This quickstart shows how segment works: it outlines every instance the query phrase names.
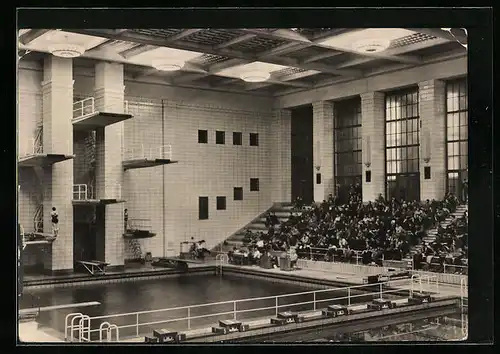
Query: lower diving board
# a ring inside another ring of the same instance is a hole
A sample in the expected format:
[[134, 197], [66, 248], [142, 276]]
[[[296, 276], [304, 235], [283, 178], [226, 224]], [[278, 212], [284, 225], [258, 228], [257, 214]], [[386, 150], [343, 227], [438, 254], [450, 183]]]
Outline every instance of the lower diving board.
[[77, 261], [77, 263], [82, 265], [91, 275], [104, 275], [105, 273], [106, 268], [109, 264], [108, 263], [99, 261], [92, 260], [90, 261]]

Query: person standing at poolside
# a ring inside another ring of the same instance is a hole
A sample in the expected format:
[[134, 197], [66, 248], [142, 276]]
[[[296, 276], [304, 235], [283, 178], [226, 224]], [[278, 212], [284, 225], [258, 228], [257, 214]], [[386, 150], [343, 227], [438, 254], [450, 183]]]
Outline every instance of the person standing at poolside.
[[58, 214], [55, 207], [52, 207], [51, 216], [52, 228], [53, 234], [56, 238], [58, 234], [58, 222], [59, 222], [58, 218]]

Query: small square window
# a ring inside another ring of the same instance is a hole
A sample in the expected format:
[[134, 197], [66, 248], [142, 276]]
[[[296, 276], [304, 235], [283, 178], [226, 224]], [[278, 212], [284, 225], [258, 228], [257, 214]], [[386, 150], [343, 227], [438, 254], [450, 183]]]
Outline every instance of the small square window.
[[317, 185], [321, 184], [321, 173], [317, 173], [316, 176], [316, 184], [319, 184]]
[[259, 137], [258, 133], [250, 133], [249, 136], [250, 142], [250, 146], [259, 146]]
[[216, 199], [216, 209], [219, 210], [226, 210], [226, 197], [224, 196], [217, 196]]
[[208, 131], [206, 130], [198, 130], [198, 143], [208, 143]]
[[233, 145], [242, 145], [242, 133], [240, 132], [233, 132]]
[[243, 188], [241, 187], [235, 187], [234, 190], [234, 199], [235, 201], [239, 201], [243, 200]]
[[225, 132], [223, 131], [216, 131], [216, 144], [225, 144]]
[[251, 178], [250, 181], [250, 191], [259, 191], [259, 179], [257, 178]]

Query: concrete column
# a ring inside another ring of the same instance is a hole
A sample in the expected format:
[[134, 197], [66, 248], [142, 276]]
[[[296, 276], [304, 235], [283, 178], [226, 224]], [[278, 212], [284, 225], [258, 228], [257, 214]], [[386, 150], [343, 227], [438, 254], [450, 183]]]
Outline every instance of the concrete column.
[[[123, 178], [122, 156], [124, 123], [120, 122], [106, 127], [97, 131], [96, 142], [96, 153], [97, 157], [96, 166], [96, 198], [101, 199], [120, 199], [122, 194]], [[100, 62], [95, 67], [95, 89], [94, 94], [96, 110], [109, 113], [124, 113], [124, 87], [123, 68], [122, 64]], [[105, 261], [112, 266], [124, 266], [123, 215], [123, 204], [106, 204], [105, 217]]]
[[[329, 194], [334, 194], [335, 189], [334, 162], [334, 116], [333, 103], [325, 101], [313, 102], [313, 149], [314, 169], [313, 173], [314, 193], [314, 201], [319, 203], [327, 199]], [[317, 184], [316, 175], [321, 172], [321, 184]]]
[[271, 175], [273, 187], [272, 192], [272, 198], [273, 202], [291, 202], [291, 111], [285, 109], [273, 110], [273, 120], [271, 124], [272, 135], [272, 143], [276, 148], [271, 156]]
[[[64, 154], [73, 154], [73, 129], [71, 121], [73, 112], [73, 83], [72, 60], [49, 56], [44, 60], [44, 79], [42, 83], [43, 99], [43, 149], [45, 153]], [[72, 200], [73, 178], [73, 160], [67, 160], [53, 165], [45, 171], [45, 186], [43, 207], [44, 211], [44, 232], [51, 232], [50, 212], [52, 207], [56, 207], [59, 215], [59, 231], [57, 239], [53, 242], [51, 262], [46, 262], [46, 269], [52, 271], [73, 270], [73, 209]]]
[[[380, 194], [385, 197], [385, 183], [386, 185], [385, 170], [385, 94], [381, 92], [368, 92], [361, 95], [362, 125], [362, 158], [363, 164], [362, 168], [363, 172], [362, 178], [363, 198], [364, 202], [375, 200]], [[366, 182], [366, 171], [371, 171], [371, 182]]]
[[[420, 195], [422, 200], [431, 199], [441, 200], [444, 196], [446, 187], [446, 141], [445, 82], [438, 80], [431, 80], [419, 83], [419, 112], [421, 124], [420, 133]], [[431, 179], [424, 178], [425, 166], [431, 167]]]

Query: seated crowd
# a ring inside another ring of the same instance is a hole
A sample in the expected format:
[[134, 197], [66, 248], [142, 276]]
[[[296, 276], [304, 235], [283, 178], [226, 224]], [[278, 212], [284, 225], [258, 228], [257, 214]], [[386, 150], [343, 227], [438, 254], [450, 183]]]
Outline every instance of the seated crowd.
[[[264, 252], [277, 251], [291, 251], [301, 258], [310, 258], [329, 261], [333, 259], [347, 261], [359, 259], [362, 264], [382, 264], [382, 259], [400, 260], [409, 254], [410, 247], [419, 243], [427, 230], [445, 220], [456, 208], [459, 203], [455, 196], [448, 194], [443, 201], [427, 200], [423, 202], [398, 200], [394, 198], [387, 200], [380, 196], [375, 202], [362, 203], [361, 185], [353, 185], [343, 199], [332, 195], [320, 204], [304, 206], [301, 200], [297, 198], [293, 209], [286, 221], [281, 222], [275, 214], [269, 213], [266, 217], [267, 232], [254, 233], [248, 229], [244, 239], [245, 251], [255, 262]], [[463, 232], [467, 225], [463, 219], [453, 223], [439, 234], [439, 247], [458, 248], [463, 249], [466, 242]], [[323, 249], [319, 253], [314, 249]], [[239, 250], [234, 249], [232, 255]], [[434, 251], [439, 252], [440, 248]]]
[[455, 218], [452, 214], [450, 223], [444, 227], [440, 224], [437, 229], [437, 236], [433, 243], [424, 243], [421, 250], [414, 255], [414, 263], [416, 269], [426, 269], [439, 271], [446, 267], [454, 272], [463, 273], [467, 269], [463, 266], [467, 266], [468, 246], [467, 242], [468, 234], [468, 214], [466, 210], [461, 217]]

